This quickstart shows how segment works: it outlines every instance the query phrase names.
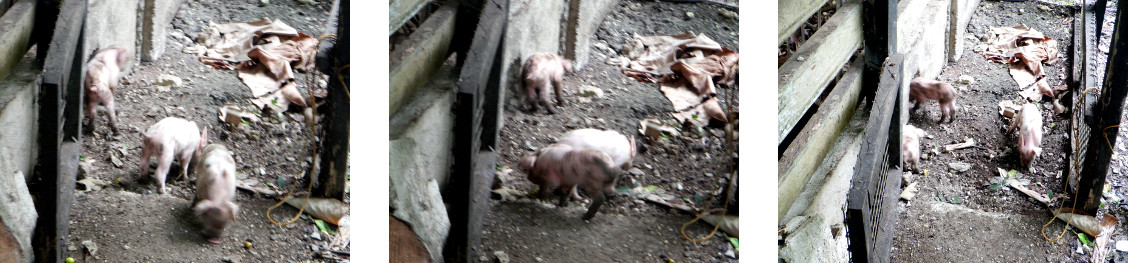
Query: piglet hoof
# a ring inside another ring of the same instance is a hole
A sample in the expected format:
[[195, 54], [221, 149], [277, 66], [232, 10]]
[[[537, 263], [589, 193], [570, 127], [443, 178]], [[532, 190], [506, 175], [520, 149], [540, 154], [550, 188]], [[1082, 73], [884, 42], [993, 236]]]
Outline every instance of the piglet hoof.
[[207, 241], [214, 244], [220, 244], [221, 242], [222, 241], [218, 238], [208, 238]]

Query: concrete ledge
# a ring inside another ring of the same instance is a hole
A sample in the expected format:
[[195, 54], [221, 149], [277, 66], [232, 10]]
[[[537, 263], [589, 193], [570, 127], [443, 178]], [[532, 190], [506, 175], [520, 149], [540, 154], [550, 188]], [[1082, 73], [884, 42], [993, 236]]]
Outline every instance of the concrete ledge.
[[504, 120], [506, 116], [505, 105], [520, 105], [521, 100], [523, 83], [520, 79], [522, 65], [529, 56], [536, 53], [547, 52], [561, 54], [561, 37], [563, 30], [559, 23], [542, 22], [551, 19], [558, 21], [566, 21], [564, 1], [510, 0], [509, 20], [504, 37], [506, 45], [502, 49], [502, 76], [500, 83], [499, 97], [506, 103], [499, 103], [497, 111], [498, 115], [498, 122], [496, 126], [499, 132], [504, 126]]
[[418, 11], [431, 1], [419, 0], [391, 0], [389, 4], [389, 35], [394, 34], [403, 24], [416, 15]]
[[25, 56], [16, 67], [16, 69], [7, 80], [0, 82], [0, 175], [9, 175], [15, 172], [22, 172], [29, 180], [33, 172], [37, 149], [36, 145], [37, 135], [38, 104], [39, 86], [37, 81], [40, 77], [40, 69], [34, 67], [34, 56]]
[[158, 59], [163, 55], [167, 41], [168, 29], [171, 25], [171, 21], [185, 0], [144, 0], [143, 4], [141, 37], [141, 49], [140, 56], [143, 61], [154, 61]]
[[779, 0], [777, 6], [778, 7], [777, 28], [778, 36], [777, 45], [781, 44], [817, 11], [829, 0]]
[[390, 140], [390, 182], [389, 204], [394, 210], [392, 214], [413, 227], [415, 232], [426, 246], [434, 262], [442, 262], [441, 252], [451, 224], [439, 192], [439, 188], [435, 180], [421, 175], [414, 159], [418, 157], [415, 150], [417, 145], [413, 139]]
[[389, 133], [391, 140], [410, 139], [416, 142], [415, 151], [409, 160], [417, 166], [419, 176], [435, 180], [440, 187], [445, 187], [450, 171], [454, 133], [455, 116], [452, 110], [455, 98], [454, 91], [457, 81], [453, 59], [448, 59], [438, 71], [432, 81], [415, 93], [401, 109], [391, 116]]
[[573, 65], [576, 70], [582, 69], [586, 64], [589, 58], [591, 52], [592, 40], [595, 36], [595, 32], [598, 28], [608, 13], [616, 7], [620, 0], [570, 0], [566, 27], [564, 49], [564, 56], [569, 59], [573, 60]]
[[26, 262], [31, 262], [33, 251], [31, 244], [31, 234], [35, 227], [37, 216], [26, 182], [31, 180], [37, 154], [37, 121], [38, 106], [37, 102], [39, 87], [38, 82], [40, 69], [34, 67], [34, 54], [23, 58], [8, 79], [0, 82], [0, 216], [16, 236], [23, 249]]
[[778, 105], [777, 144], [782, 143], [783, 139], [795, 128], [798, 122], [842, 68], [861, 44], [862, 40], [862, 8], [858, 1], [841, 8], [807, 41], [799, 48], [793, 56], [778, 69]]
[[[98, 1], [89, 1], [85, 24], [84, 32], [98, 32], [85, 34], [85, 40], [81, 56], [85, 59], [97, 49], [114, 45], [120, 46], [136, 56], [137, 52], [137, 15], [139, 11], [141, 0], [102, 0]], [[126, 69], [127, 73], [136, 63], [130, 63]]]
[[[950, 22], [948, 17], [951, 0], [909, 0], [898, 3], [898, 50], [906, 56], [902, 70], [902, 87], [900, 96], [902, 101], [909, 102], [908, 89], [909, 83], [918, 73], [920, 77], [927, 79], [934, 79], [939, 75], [949, 59], [946, 55]], [[908, 122], [908, 108], [911, 103], [903, 103], [901, 109], [900, 125]]]
[[33, 29], [35, 18], [36, 0], [20, 0], [0, 16], [0, 50], [0, 81], [3, 81], [7, 75], [11, 74], [17, 64], [29, 48], [30, 37]]
[[390, 111], [395, 112], [406, 103], [408, 98], [412, 96], [420, 86], [430, 80], [431, 76], [442, 64], [448, 57], [451, 40], [454, 34], [455, 16], [457, 9], [456, 1], [450, 1], [435, 12], [414, 32], [389, 55], [390, 63]]
[[947, 45], [948, 60], [955, 63], [962, 55], [964, 42], [965, 42], [964, 36], [966, 32], [966, 28], [977, 7], [980, 0], [951, 0], [951, 5], [949, 19], [950, 24]]

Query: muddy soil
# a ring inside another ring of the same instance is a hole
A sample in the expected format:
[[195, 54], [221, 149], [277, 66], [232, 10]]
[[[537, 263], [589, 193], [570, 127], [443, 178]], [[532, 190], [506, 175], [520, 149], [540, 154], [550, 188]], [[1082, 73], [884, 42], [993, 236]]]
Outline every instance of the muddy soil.
[[[536, 188], [517, 167], [518, 159], [554, 142], [555, 138], [572, 129], [593, 128], [614, 130], [625, 135], [635, 134], [639, 151], [634, 159], [633, 172], [627, 173], [619, 182], [620, 195], [604, 204], [599, 213], [590, 221], [579, 219], [590, 202], [574, 203], [560, 209], [550, 202], [524, 196], [512, 201], [491, 200], [480, 247], [474, 248], [483, 259], [493, 259], [496, 252], [503, 252], [514, 262], [564, 262], [585, 261], [608, 262], [647, 262], [672, 260], [678, 262], [734, 262], [737, 258], [725, 234], [719, 230], [711, 239], [700, 243], [687, 241], [680, 232], [682, 225], [692, 220], [693, 216], [642, 200], [633, 190], [654, 186], [655, 192], [670, 199], [670, 203], [706, 208], [721, 207], [720, 189], [728, 184], [730, 158], [726, 151], [723, 129], [706, 128], [702, 137], [683, 131], [684, 135], [651, 141], [638, 134], [638, 121], [652, 116], [666, 122], [674, 122], [667, 112], [673, 109], [654, 83], [642, 83], [621, 74], [618, 68], [604, 62], [610, 57], [617, 57], [619, 47], [633, 35], [679, 34], [688, 31], [705, 34], [725, 47], [738, 50], [738, 20], [722, 16], [717, 6], [702, 3], [688, 4], [648, 1], [624, 0], [610, 13], [596, 33], [597, 39], [591, 48], [593, 55], [584, 69], [565, 75], [565, 98], [568, 102], [557, 115], [548, 115], [543, 108], [533, 113], [522, 111], [517, 90], [509, 92], [512, 97], [505, 107], [507, 119], [500, 135], [499, 166], [502, 187], [528, 192]], [[604, 97], [581, 101], [575, 90], [582, 85], [593, 85], [605, 91]], [[686, 228], [685, 234], [695, 238], [709, 235], [713, 227], [699, 220]], [[733, 90], [720, 88], [718, 97], [723, 98]], [[740, 106], [734, 99], [732, 107]]]
[[[922, 167], [928, 173], [916, 175], [920, 190], [916, 198], [909, 202], [901, 201], [892, 259], [896, 262], [913, 262], [982, 261], [986, 259], [1029, 262], [1039, 261], [1060, 262], [1088, 261], [1090, 249], [1078, 255], [1079, 242], [1074, 230], [1068, 231], [1063, 238], [1052, 242], [1043, 237], [1042, 228], [1052, 218], [1046, 207], [1024, 194], [1004, 186], [995, 190], [991, 187], [990, 178], [998, 176], [998, 169], [1016, 170], [1021, 178], [1031, 182], [1027, 187], [1039, 193], [1061, 195], [1067, 168], [1070, 120], [1068, 113], [1055, 114], [1047, 96], [1038, 103], [1043, 119], [1043, 152], [1029, 171], [1020, 165], [1017, 150], [1017, 134], [1004, 131], [1011, 120], [1000, 115], [998, 105], [1002, 100], [1025, 101], [1018, 93], [1019, 88], [1008, 72], [1006, 65], [989, 61], [973, 51], [990, 28], [1026, 25], [1058, 40], [1059, 60], [1045, 67], [1050, 87], [1064, 84], [1070, 73], [1069, 57], [1073, 48], [1072, 27], [1072, 7], [1032, 2], [981, 1], [969, 24], [962, 58], [944, 68], [939, 80], [954, 83], [962, 75], [972, 76], [976, 81], [969, 85], [959, 84], [958, 113], [954, 124], [936, 124], [940, 114], [937, 104], [929, 103], [910, 117], [909, 123], [925, 130], [929, 135], [921, 142], [922, 153], [928, 158], [921, 161]], [[978, 146], [949, 152], [943, 149], [944, 145], [962, 142], [967, 138], [973, 138]], [[1065, 225], [1057, 221], [1045, 228], [1045, 236], [1054, 239]], [[954, 163], [970, 164], [971, 168], [964, 172], [958, 172], [949, 166]]]
[[[76, 190], [68, 243], [68, 255], [82, 262], [174, 262], [189, 261], [206, 262], [333, 261], [337, 254], [328, 252], [330, 236], [316, 229], [310, 218], [303, 216], [293, 224], [282, 226], [272, 224], [266, 217], [267, 208], [276, 203], [274, 199], [239, 191], [236, 201], [241, 207], [237, 223], [229, 227], [220, 244], [208, 244], [199, 234], [200, 228], [189, 207], [195, 195], [194, 178], [177, 179], [173, 172], [167, 181], [169, 195], [156, 194], [156, 183], [152, 176], [139, 176], [142, 133], [151, 125], [166, 117], [179, 117], [194, 121], [208, 132], [209, 142], [226, 145], [234, 155], [239, 180], [286, 191], [297, 185], [303, 192], [306, 184], [303, 176], [311, 164], [313, 140], [309, 139], [301, 109], [279, 114], [259, 113], [262, 121], [250, 123], [233, 131], [219, 119], [218, 107], [231, 103], [245, 109], [253, 109], [250, 90], [237, 78], [235, 71], [216, 69], [200, 63], [194, 55], [181, 52], [185, 47], [195, 45], [195, 37], [210, 21], [218, 24], [256, 20], [260, 18], [280, 19], [300, 32], [316, 36], [325, 33], [332, 1], [270, 1], [267, 5], [257, 1], [208, 1], [190, 0], [185, 2], [173, 20], [167, 48], [163, 56], [155, 62], [140, 62], [114, 92], [121, 136], [110, 136], [107, 117], [100, 112], [94, 130], [84, 133], [82, 155], [84, 176], [110, 182], [105, 189], [90, 191]], [[284, 221], [297, 213], [297, 209], [284, 205], [270, 212], [276, 221]], [[170, 87], [156, 85], [159, 76], [168, 74], [183, 79], [183, 85]], [[85, 255], [81, 241], [92, 240], [99, 248], [96, 256]], [[306, 74], [298, 73], [299, 90], [306, 95], [307, 83]], [[179, 171], [180, 164], [173, 164], [171, 171]], [[252, 248], [244, 248], [245, 241], [252, 242]]]

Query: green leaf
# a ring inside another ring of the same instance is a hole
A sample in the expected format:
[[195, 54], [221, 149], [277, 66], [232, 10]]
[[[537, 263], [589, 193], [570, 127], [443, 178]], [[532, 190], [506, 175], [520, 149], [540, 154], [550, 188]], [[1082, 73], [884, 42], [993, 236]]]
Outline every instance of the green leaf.
[[1056, 123], [1051, 123], [1049, 127], [1052, 129], [1053, 128], [1056, 126]]
[[80, 154], [79, 159], [80, 161], [84, 161], [85, 160], [85, 156], [81, 155]]
[[682, 200], [688, 203], [692, 202], [691, 201], [689, 198], [683, 197]]
[[243, 120], [242, 123], [244, 125], [249, 125], [249, 121]]
[[669, 136], [667, 134], [663, 133], [662, 136], [662, 138], [667, 139], [669, 139]]
[[277, 98], [273, 99], [272, 98], [271, 102], [273, 105], [277, 105]]
[[991, 190], [999, 190], [1001, 186], [1003, 185], [995, 183], [997, 184], [992, 184], [990, 187]]
[[649, 185], [644, 188], [647, 192], [655, 192], [657, 190], [657, 186], [653, 185]]
[[947, 202], [947, 200], [942, 193], [937, 193], [938, 200], [943, 202]]
[[696, 114], [692, 114], [691, 116], [694, 120], [698, 119], [698, 115]]
[[728, 239], [735, 249], [739, 250], [739, 242], [738, 238], [733, 237], [729, 237]]
[[700, 193], [696, 193], [693, 195], [693, 199], [695, 204], [699, 204], [702, 203], [703, 199], [703, 197]]
[[283, 177], [277, 177], [276, 182], [276, 184], [280, 187], [284, 187], [286, 182]]
[[1080, 240], [1081, 241], [1088, 246], [1092, 247], [1094, 244], [1088, 238], [1086, 234], [1082, 233], [1078, 232], [1080, 233], [1077, 233], [1078, 237]]
[[498, 164], [497, 166], [496, 164], [496, 169], [499, 171], [503, 170], [502, 169], [502, 165]]
[[1011, 169], [1013, 170], [1008, 171], [1008, 177], [1014, 178], [1015, 176], [1018, 172], [1019, 171], [1015, 170]]
[[331, 235], [336, 235], [336, 232], [329, 228], [327, 224], [323, 221], [318, 219], [313, 219], [314, 223], [318, 226], [319, 229], [328, 233]]
[[958, 196], [954, 196], [949, 202], [949, 203], [954, 204], [962, 204], [963, 202], [963, 200]]

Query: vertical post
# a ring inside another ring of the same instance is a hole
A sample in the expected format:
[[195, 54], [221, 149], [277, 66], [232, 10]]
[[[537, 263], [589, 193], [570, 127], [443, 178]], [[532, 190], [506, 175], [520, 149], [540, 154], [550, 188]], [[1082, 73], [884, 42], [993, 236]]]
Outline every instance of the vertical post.
[[1113, 35], [1107, 70], [1095, 111], [1096, 119], [1092, 125], [1092, 135], [1089, 140], [1089, 146], [1086, 155], [1085, 164], [1081, 172], [1077, 197], [1082, 206], [1083, 210], [1094, 214], [1099, 207], [1105, 181], [1112, 153], [1112, 148], [1116, 143], [1121, 119], [1125, 96], [1128, 95], [1128, 75], [1115, 73], [1128, 71], [1128, 42], [1124, 42], [1128, 34], [1128, 27], [1123, 22], [1128, 19], [1128, 13], [1123, 10], [1128, 7], [1128, 1], [1118, 1], [1116, 23]]
[[313, 193], [319, 196], [343, 200], [344, 196], [349, 163], [350, 119], [350, 99], [347, 88], [349, 81], [350, 71], [342, 66], [350, 65], [350, 55], [349, 50], [350, 44], [349, 1], [345, 0], [338, 3], [337, 26], [337, 33], [338, 39], [334, 45], [332, 50], [329, 87], [327, 108], [329, 109], [326, 117], [324, 138], [320, 154], [320, 167]]
[[897, 0], [866, 0], [862, 3], [863, 9], [863, 31], [865, 62], [862, 77], [862, 97], [872, 105], [877, 88], [883, 63], [889, 55], [896, 53], [896, 29], [895, 22], [897, 18], [896, 10]]

